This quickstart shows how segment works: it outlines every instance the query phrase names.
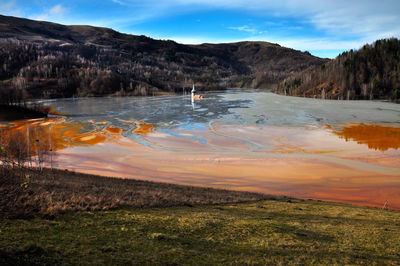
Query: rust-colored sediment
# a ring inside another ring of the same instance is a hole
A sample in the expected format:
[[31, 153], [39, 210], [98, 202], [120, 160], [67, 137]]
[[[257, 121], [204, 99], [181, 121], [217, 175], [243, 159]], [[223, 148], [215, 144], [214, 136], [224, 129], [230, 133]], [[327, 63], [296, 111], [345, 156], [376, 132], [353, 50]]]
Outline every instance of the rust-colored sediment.
[[137, 127], [134, 131], [134, 133], [139, 134], [145, 135], [150, 133], [154, 132], [155, 126], [153, 124], [149, 124], [141, 122], [142, 121], [137, 121], [136, 123]]
[[124, 130], [120, 128], [111, 126], [110, 126], [106, 128], [107, 131], [114, 134], [122, 134], [120, 133], [124, 132]]
[[388, 200], [390, 209], [400, 209], [400, 128], [374, 125], [352, 124], [344, 126], [342, 130], [336, 131], [328, 127], [307, 129], [299, 128], [242, 126], [218, 124], [209, 130], [177, 130], [171, 135], [157, 131], [154, 125], [135, 121], [136, 127], [133, 133], [141, 136], [151, 146], [145, 146], [122, 136], [124, 130], [110, 125], [104, 129], [85, 132], [84, 125], [77, 123], [67, 123], [62, 119], [34, 119], [16, 123], [0, 130], [0, 137], [5, 144], [10, 138], [21, 138], [26, 142], [29, 134], [30, 151], [34, 156], [38, 138], [41, 143], [51, 143], [50, 147], [54, 150], [58, 150], [57, 163], [59, 168], [101, 175], [152, 180], [182, 184], [204, 186], [287, 195], [296, 197], [328, 200], [380, 207]]

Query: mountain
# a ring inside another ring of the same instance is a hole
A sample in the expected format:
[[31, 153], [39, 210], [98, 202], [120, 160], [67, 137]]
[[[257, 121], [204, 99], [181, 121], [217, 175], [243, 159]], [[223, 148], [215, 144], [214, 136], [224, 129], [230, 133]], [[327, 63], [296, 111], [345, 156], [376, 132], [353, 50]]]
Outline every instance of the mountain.
[[311, 66], [317, 66], [329, 61], [311, 55], [307, 52], [301, 52], [268, 42], [245, 42], [218, 44], [184, 45], [168, 40], [155, 40], [147, 37], [125, 34], [106, 28], [87, 26], [69, 26], [0, 15], [0, 100], [12, 102], [27, 98], [46, 98], [80, 96], [129, 95], [152, 95], [167, 92], [182, 92], [182, 87], [190, 87], [193, 82], [202, 90], [222, 89], [228, 87], [271, 88], [292, 74], [306, 69]]
[[318, 66], [313, 66], [308, 69], [287, 78], [279, 84], [276, 90], [277, 93], [298, 96], [333, 99], [381, 99], [395, 101], [400, 101], [400, 40], [395, 38], [378, 40], [372, 44], [365, 45], [357, 51], [344, 52], [335, 59]]

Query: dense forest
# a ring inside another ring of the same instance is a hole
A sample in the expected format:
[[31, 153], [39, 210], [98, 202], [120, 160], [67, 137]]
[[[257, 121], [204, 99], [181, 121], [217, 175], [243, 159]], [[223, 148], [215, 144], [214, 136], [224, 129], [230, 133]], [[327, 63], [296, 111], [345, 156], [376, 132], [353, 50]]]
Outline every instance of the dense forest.
[[276, 92], [289, 95], [331, 99], [382, 99], [394, 101], [400, 101], [400, 40], [395, 38], [378, 40], [372, 44], [367, 44], [357, 51], [350, 50], [341, 54], [337, 58], [319, 66], [315, 66], [287, 78], [277, 86]]
[[228, 87], [271, 88], [290, 75], [314, 65], [320, 65], [327, 61], [313, 56], [306, 52], [302, 52], [265, 42], [244, 42], [225, 44], [184, 45], [171, 41], [155, 40], [147, 37], [124, 34], [105, 28], [86, 26], [69, 26], [5, 16], [0, 16], [0, 98], [3, 103], [12, 103], [31, 98], [48, 98], [82, 96], [127, 95], [155, 95], [167, 92], [180, 92], [194, 83], [202, 90], [222, 89]]

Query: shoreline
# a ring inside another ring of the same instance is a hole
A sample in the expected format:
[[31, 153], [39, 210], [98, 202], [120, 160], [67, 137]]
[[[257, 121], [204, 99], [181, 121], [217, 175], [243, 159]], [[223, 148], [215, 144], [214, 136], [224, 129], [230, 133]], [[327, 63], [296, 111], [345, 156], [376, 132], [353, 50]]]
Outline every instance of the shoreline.
[[[101, 211], [124, 208], [163, 208], [183, 206], [202, 206], [257, 202], [266, 200], [285, 201], [289, 202], [296, 201], [308, 201], [370, 209], [383, 210], [379, 207], [328, 200], [298, 198], [282, 195], [272, 195], [263, 193], [223, 189], [209, 187], [195, 186], [117, 177], [109, 177], [62, 170], [44, 168], [41, 172], [37, 169], [0, 169], [0, 177], [1, 181], [0, 189], [4, 192], [0, 204], [0, 217], [7, 218], [24, 218], [52, 216], [72, 211]], [[392, 209], [390, 207], [384, 210], [399, 212], [399, 210]]]
[[[316, 198], [308, 196], [300, 197], [302, 196], [294, 196], [286, 194], [278, 193], [270, 193], [261, 191], [253, 190], [237, 189], [226, 186], [212, 186], [197, 184], [191, 185], [187, 183], [181, 182], [176, 182], [160, 181], [148, 179], [143, 178], [143, 179], [128, 176], [126, 177], [122, 177], [118, 175], [105, 175], [82, 171], [68, 170], [68, 172], [73, 173], [102, 178], [107, 178], [123, 180], [130, 180], [135, 181], [169, 185], [176, 186], [191, 187], [207, 189], [214, 190], [219, 190], [231, 192], [248, 193], [252, 193], [270, 196], [277, 199], [289, 200], [312, 201], [318, 202], [338, 204], [342, 204], [356, 207], [378, 209], [382, 209], [386, 202], [378, 203], [371, 202], [365, 201], [354, 201], [350, 199], [337, 199], [328, 197], [322, 198]], [[400, 207], [392, 207], [391, 201], [389, 199], [385, 210], [400, 212]], [[59, 168], [54, 168], [55, 170], [64, 171], [63, 169]]]
[[[298, 95], [293, 95], [285, 94], [277, 92], [273, 89], [267, 88], [261, 88], [234, 87], [230, 88], [226, 88], [213, 90], [199, 90], [198, 93], [225, 93], [230, 91], [239, 92], [267, 92], [275, 95], [288, 97], [291, 98], [309, 99], [316, 100], [320, 100], [336, 102], [370, 102], [387, 103], [400, 104], [400, 101], [395, 101], [388, 99], [384, 98], [380, 99], [346, 99], [324, 98], [310, 97]], [[190, 94], [183, 94], [180, 92], [160, 92], [159, 94], [149, 95], [115, 95], [113, 94], [109, 95], [105, 95], [97, 96], [99, 95], [90, 96], [68, 97], [40, 98], [34, 98], [26, 102], [29, 104], [33, 104], [37, 103], [41, 104], [46, 103], [50, 103], [56, 101], [71, 101], [83, 99], [100, 98], [146, 98], [157, 97], [180, 96], [185, 95], [190, 97]], [[9, 106], [11, 105], [0, 104], [0, 108], [3, 106]], [[36, 111], [28, 108], [24, 109], [29, 110]], [[46, 111], [42, 113], [47, 114]]]
[[192, 206], [226, 204], [244, 202], [251, 202], [270, 199], [290, 199], [286, 197], [270, 195], [260, 193], [191, 186], [157, 182], [92, 175], [56, 169], [44, 169], [40, 171], [36, 169], [24, 169], [0, 169], [0, 188], [3, 193], [0, 203], [0, 216], [7, 218], [28, 218], [32, 217], [54, 215], [71, 211], [84, 211], [107, 210], [121, 208], [171, 207], [176, 206]]

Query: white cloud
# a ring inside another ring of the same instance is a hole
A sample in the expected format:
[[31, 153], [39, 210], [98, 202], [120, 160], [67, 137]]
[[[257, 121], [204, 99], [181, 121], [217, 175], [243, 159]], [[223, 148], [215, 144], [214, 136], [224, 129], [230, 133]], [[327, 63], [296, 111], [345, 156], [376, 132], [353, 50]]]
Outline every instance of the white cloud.
[[[246, 39], [256, 41], [263, 40], [276, 43], [299, 50], [330, 51], [357, 49], [366, 43], [371, 43], [379, 38], [400, 37], [400, 0], [394, 0], [308, 0], [283, 0], [279, 1], [269, 0], [177, 0], [173, 1], [167, 0], [146, 0], [149, 7], [162, 3], [162, 9], [168, 7], [170, 14], [177, 10], [190, 12], [194, 10], [208, 10], [213, 9], [242, 11], [251, 13], [260, 17], [265, 17], [267, 26], [269, 20], [273, 17], [288, 21], [289, 30], [305, 30], [309, 26], [311, 30], [318, 30], [321, 36], [309, 37], [272, 36], [255, 30], [257, 28], [246, 25], [238, 27], [230, 27], [230, 29], [251, 33], [252, 37]], [[204, 42], [222, 42], [239, 41], [226, 39], [222, 40], [196, 37], [197, 38], [185, 38], [197, 43]], [[297, 28], [290, 28], [291, 20], [301, 23], [303, 29], [296, 25]], [[180, 36], [177, 41], [186, 39]], [[275, 18], [272, 23], [277, 23]]]
[[243, 25], [245, 26], [233, 27], [228, 27], [228, 29], [236, 30], [241, 31], [242, 31], [254, 34], [259, 32], [258, 31], [256, 28], [252, 28], [247, 25]]
[[[277, 1], [271, 0], [138, 0], [109, 0], [110, 3], [114, 3], [116, 7], [128, 10], [132, 13], [130, 17], [104, 17], [66, 16], [70, 10], [64, 6], [59, 4], [44, 10], [39, 14], [33, 14], [30, 18], [42, 20], [48, 20], [66, 24], [88, 24], [109, 27], [125, 32], [132, 31], [134, 25], [157, 18], [168, 16], [174, 16], [182, 14], [189, 14], [194, 11], [229, 10], [256, 15], [259, 20], [264, 17], [266, 22], [262, 25], [255, 25], [251, 22], [240, 22], [241, 24], [230, 24], [229, 29], [243, 32], [248, 34], [248, 40], [263, 40], [278, 43], [284, 46], [302, 50], [333, 50], [358, 48], [366, 43], [370, 43], [379, 38], [394, 37], [400, 37], [400, 0], [283, 0]], [[222, 34], [220, 39], [188, 33], [188, 36], [162, 36], [161, 39], [172, 39], [178, 42], [185, 43], [224, 42], [241, 41]], [[285, 35], [278, 36], [269, 34], [263, 29], [267, 28], [270, 33], [275, 31], [270, 29], [281, 25], [292, 33], [296, 30], [304, 32], [309, 28], [313, 31], [317, 30], [320, 36], [316, 36], [312, 31], [308, 36], [313, 37], [297, 37]], [[0, 13], [19, 16], [24, 13], [19, 9], [22, 5], [16, 5], [16, 0], [0, 0]], [[149, 35], [150, 31], [143, 34]]]
[[29, 17], [32, 19], [44, 21], [58, 21], [61, 19], [68, 13], [69, 9], [65, 7], [64, 7], [60, 4], [59, 4], [45, 10], [43, 13], [37, 15], [33, 15]]
[[[313, 25], [316, 28], [327, 32], [332, 35], [336, 34], [348, 36], [355, 35], [358, 37], [364, 37], [368, 35], [382, 35], [381, 32], [388, 32], [392, 33], [396, 36], [400, 36], [400, 0], [351, 0], [283, 0], [279, 1], [269, 0], [168, 0], [148, 0], [144, 1], [134, 0], [111, 0], [115, 2], [123, 2], [138, 7], [151, 13], [155, 10], [167, 10], [169, 15], [180, 12], [196, 10], [225, 9], [245, 11], [257, 14], [257, 16], [295, 18], [300, 21]], [[156, 13], [165, 15], [165, 12], [156, 12]]]
[[124, 1], [118, 0], [113, 0], [111, 1], [120, 5], [127, 5]]
[[15, 0], [10, 0], [12, 1], [4, 1], [0, 2], [0, 11], [3, 12], [11, 9], [15, 7]]
[[63, 16], [68, 12], [68, 8], [63, 7], [63, 6], [59, 4], [54, 6], [49, 10], [49, 14], [52, 16]]
[[24, 12], [19, 8], [18, 8], [15, 0], [12, 0], [8, 1], [1, 1], [0, 4], [0, 13], [4, 15], [15, 16], [23, 16], [24, 14]]

